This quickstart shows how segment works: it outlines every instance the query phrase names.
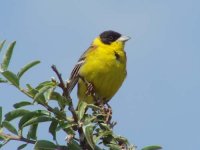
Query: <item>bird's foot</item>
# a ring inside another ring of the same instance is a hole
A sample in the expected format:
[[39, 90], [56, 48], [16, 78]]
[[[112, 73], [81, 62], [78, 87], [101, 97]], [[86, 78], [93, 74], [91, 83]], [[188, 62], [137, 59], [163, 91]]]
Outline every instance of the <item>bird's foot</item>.
[[87, 83], [87, 88], [86, 95], [94, 95], [95, 94], [95, 90], [93, 84], [91, 83]]
[[[110, 124], [111, 126], [112, 122], [111, 124], [112, 114], [112, 110], [111, 106], [107, 103], [105, 104], [103, 109], [105, 114], [106, 114], [105, 118], [105, 122], [106, 124]], [[107, 107], [105, 107], [106, 104]]]

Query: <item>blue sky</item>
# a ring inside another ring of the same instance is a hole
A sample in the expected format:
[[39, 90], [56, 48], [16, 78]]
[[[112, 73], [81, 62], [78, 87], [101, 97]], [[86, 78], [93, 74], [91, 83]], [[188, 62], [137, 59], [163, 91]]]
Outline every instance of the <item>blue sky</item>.
[[[116, 133], [127, 137], [131, 143], [137, 145], [139, 149], [144, 146], [154, 144], [158, 144], [164, 147], [164, 150], [178, 150], [199, 149], [200, 145], [199, 141], [200, 137], [200, 121], [199, 117], [200, 111], [200, 43], [199, 39], [200, 31], [200, 10], [199, 8], [200, 2], [196, 0], [169, 0], [165, 1], [157, 0], [125, 0], [127, 1], [105, 0], [98, 1], [88, 0], [83, 1], [77, 0], [71, 2], [63, 0], [56, 1], [52, 0], [36, 0], [32, 1], [22, 0], [1, 0], [0, 5], [0, 40], [6, 39], [8, 43], [16, 40], [17, 42], [10, 68], [16, 72], [25, 64], [33, 60], [41, 60], [42, 63], [26, 74], [22, 80], [22, 85], [28, 83], [35, 85], [40, 82], [50, 79], [54, 74], [50, 68], [52, 64], [56, 65], [66, 79], [80, 55], [84, 52], [95, 37], [104, 30], [112, 29], [132, 37], [127, 43], [126, 50], [128, 57], [128, 75], [126, 81], [110, 103], [113, 109], [113, 118], [119, 123], [115, 128]], [[4, 107], [4, 112], [11, 110], [13, 104], [21, 100], [27, 100], [27, 98], [10, 86], [4, 85], [0, 85], [0, 105]], [[15, 149], [18, 143], [14, 142], [7, 145], [4, 149]], [[52, 138], [47, 134], [40, 134], [42, 138]], [[59, 140], [64, 140], [64, 134]]]

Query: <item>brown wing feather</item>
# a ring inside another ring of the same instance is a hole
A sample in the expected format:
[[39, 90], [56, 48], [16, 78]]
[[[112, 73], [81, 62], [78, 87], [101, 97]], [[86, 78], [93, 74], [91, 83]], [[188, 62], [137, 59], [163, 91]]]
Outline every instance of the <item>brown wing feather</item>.
[[81, 67], [84, 63], [84, 62], [86, 55], [97, 48], [97, 46], [91, 45], [81, 56], [78, 61], [71, 73], [70, 77], [67, 84], [67, 89], [70, 94], [71, 92], [77, 83], [79, 78], [79, 71]]

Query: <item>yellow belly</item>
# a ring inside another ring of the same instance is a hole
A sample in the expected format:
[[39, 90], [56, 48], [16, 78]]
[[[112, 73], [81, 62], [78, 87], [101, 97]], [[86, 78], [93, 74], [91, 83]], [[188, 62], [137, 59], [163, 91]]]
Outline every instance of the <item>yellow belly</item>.
[[[93, 85], [96, 94], [98, 98], [99, 99], [103, 100], [102, 104], [103, 103], [110, 100], [118, 90], [121, 86], [126, 76], [126, 57], [124, 52], [122, 51], [118, 52], [120, 56], [120, 60], [116, 59], [115, 53], [113, 51], [105, 52], [106, 56], [99, 55], [98, 51], [92, 56], [94, 57], [88, 57], [85, 61], [84, 65], [80, 68], [80, 76], [82, 76], [85, 80]], [[78, 86], [78, 94], [79, 100], [82, 100], [87, 102], [88, 103], [94, 103], [94, 98], [90, 95], [86, 95], [87, 88], [86, 85], [82, 79], [79, 79]]]

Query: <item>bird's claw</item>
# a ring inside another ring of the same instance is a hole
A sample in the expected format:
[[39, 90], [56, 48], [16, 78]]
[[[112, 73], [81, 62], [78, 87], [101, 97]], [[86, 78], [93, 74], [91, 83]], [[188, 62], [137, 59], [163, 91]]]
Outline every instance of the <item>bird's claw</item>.
[[92, 83], [88, 83], [87, 86], [86, 96], [87, 95], [94, 95], [95, 91], [94, 92], [94, 87]]

